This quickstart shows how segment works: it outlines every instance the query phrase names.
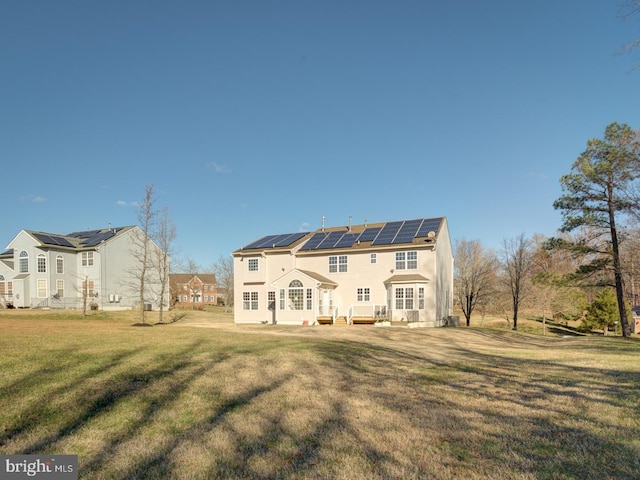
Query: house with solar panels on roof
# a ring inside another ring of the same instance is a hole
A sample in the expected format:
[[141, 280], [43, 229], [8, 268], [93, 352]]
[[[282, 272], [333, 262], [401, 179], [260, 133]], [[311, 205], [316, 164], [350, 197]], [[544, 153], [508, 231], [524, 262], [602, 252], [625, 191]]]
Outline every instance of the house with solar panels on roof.
[[[61, 235], [22, 229], [0, 255], [0, 306], [20, 308], [82, 308], [88, 304], [93, 308], [108, 310], [120, 310], [138, 307], [140, 302], [139, 283], [134, 277], [140, 264], [136, 251], [144, 234], [136, 225], [126, 227], [81, 231]], [[160, 300], [167, 304], [168, 294], [161, 298], [159, 280], [152, 274], [145, 287], [145, 309], [158, 308]], [[152, 251], [159, 251], [158, 247], [150, 240]]]
[[236, 323], [255, 323], [308, 325], [327, 324], [338, 325], [404, 323], [408, 326], [444, 326], [453, 312], [453, 255], [446, 217], [439, 217], [381, 223], [322, 228], [312, 232], [302, 232], [265, 236], [233, 252], [234, 266], [234, 315]]

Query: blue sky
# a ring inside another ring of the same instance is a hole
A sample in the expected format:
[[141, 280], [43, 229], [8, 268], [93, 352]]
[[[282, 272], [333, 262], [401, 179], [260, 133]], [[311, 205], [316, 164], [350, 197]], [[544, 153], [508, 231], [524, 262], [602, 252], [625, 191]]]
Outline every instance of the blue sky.
[[203, 267], [264, 235], [317, 229], [324, 215], [328, 226], [364, 223], [446, 215], [453, 238], [478, 239], [492, 249], [521, 233], [552, 235], [562, 222], [552, 203], [561, 193], [558, 181], [584, 149], [589, 138], [602, 137], [606, 125], [614, 121], [640, 128], [640, 71], [629, 73], [637, 58], [616, 54], [626, 42], [639, 38], [640, 18], [622, 22], [617, 0], [462, 1], [398, 0], [76, 1], [7, 0], [0, 7], [0, 154], [3, 206], [0, 236], [5, 246], [23, 228], [59, 233], [137, 223], [134, 204], [143, 198], [146, 184], [154, 183], [158, 207], [167, 206], [177, 230], [176, 248]]

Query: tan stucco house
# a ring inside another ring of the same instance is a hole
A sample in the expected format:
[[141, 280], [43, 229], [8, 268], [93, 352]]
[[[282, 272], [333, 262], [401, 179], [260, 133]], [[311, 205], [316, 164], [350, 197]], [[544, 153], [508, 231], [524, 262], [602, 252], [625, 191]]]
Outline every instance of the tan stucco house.
[[270, 323], [307, 325], [332, 324], [380, 323], [384, 321], [405, 322], [410, 326], [442, 326], [452, 313], [453, 299], [453, 259], [451, 242], [446, 217], [437, 217], [381, 223], [322, 228], [312, 232], [302, 232], [265, 236], [233, 252], [234, 266], [235, 323]]

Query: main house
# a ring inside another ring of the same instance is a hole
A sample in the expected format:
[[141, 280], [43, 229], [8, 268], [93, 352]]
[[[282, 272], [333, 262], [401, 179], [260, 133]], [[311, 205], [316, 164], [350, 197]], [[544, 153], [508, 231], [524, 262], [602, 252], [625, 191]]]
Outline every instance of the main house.
[[439, 217], [329, 228], [322, 228], [316, 231], [265, 236], [233, 252], [234, 266], [235, 323], [329, 324], [374, 323], [380, 321], [403, 321], [415, 326], [443, 326], [453, 311], [453, 255], [446, 217]]
[[[119, 310], [140, 307], [140, 274], [142, 270], [140, 250], [143, 244], [144, 234], [136, 225], [123, 227], [74, 232], [62, 235], [22, 229], [0, 255], [0, 306], [12, 306], [18, 308], [98, 308], [108, 310]], [[161, 302], [167, 306], [168, 292], [162, 294], [158, 271], [148, 267], [148, 279], [145, 284], [145, 309], [158, 308]], [[157, 258], [161, 252], [155, 243], [149, 240], [149, 258]]]

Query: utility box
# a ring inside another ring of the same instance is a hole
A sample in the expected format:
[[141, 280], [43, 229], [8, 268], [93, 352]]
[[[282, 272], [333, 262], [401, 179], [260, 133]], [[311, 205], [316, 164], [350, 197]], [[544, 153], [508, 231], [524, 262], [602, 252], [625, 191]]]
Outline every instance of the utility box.
[[447, 326], [454, 327], [459, 327], [460, 325], [460, 317], [458, 316], [449, 316], [447, 320]]

